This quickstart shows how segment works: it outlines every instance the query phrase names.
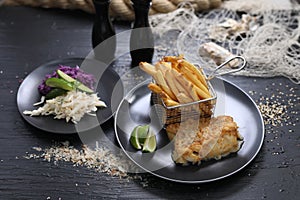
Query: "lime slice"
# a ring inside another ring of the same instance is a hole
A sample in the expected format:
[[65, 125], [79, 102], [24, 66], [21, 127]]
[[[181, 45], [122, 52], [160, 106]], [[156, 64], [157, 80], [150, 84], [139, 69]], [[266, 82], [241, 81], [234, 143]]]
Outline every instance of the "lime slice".
[[147, 136], [147, 137], [143, 145], [143, 147], [142, 151], [145, 152], [151, 153], [155, 151], [156, 149], [156, 137], [150, 129]]
[[68, 75], [62, 71], [60, 70], [55, 71], [57, 72], [58, 76], [68, 82], [73, 83], [75, 84], [73, 85], [77, 86], [75, 87], [82, 91], [89, 93], [93, 93], [95, 91], [91, 90], [91, 89], [80, 82]]
[[67, 91], [73, 90], [73, 85], [70, 83], [62, 79], [58, 78], [50, 78], [48, 79], [47, 79], [45, 83], [46, 83], [46, 85], [51, 87], [64, 89], [65, 90], [69, 90]]

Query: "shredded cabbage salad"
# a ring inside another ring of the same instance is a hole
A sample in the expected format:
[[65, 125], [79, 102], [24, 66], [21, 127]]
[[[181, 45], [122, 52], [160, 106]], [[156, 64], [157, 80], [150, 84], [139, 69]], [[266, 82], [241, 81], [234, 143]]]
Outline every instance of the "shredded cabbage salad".
[[[88, 93], [80, 90], [75, 87], [70, 89], [66, 90], [61, 94], [57, 94], [49, 99], [47, 99], [47, 94], [52, 90], [57, 87], [61, 87], [65, 89], [61, 84], [70, 84], [64, 80], [60, 79], [60, 85], [50, 85], [48, 79], [59, 78], [58, 70], [59, 70], [68, 75], [93, 91], [94, 89], [95, 79], [92, 74], [88, 74], [81, 70], [78, 66], [74, 67], [59, 65], [58, 69], [56, 70], [51, 74], [47, 74], [42, 82], [38, 87], [38, 89], [42, 96], [41, 101], [33, 104], [35, 106], [42, 105], [42, 106], [32, 111], [26, 110], [23, 113], [26, 115], [35, 116], [39, 116], [54, 115], [54, 119], [65, 119], [67, 123], [70, 121], [76, 124], [80, 121], [85, 114], [96, 116], [95, 112], [97, 111], [98, 107], [107, 107], [105, 103], [98, 97], [96, 93]], [[58, 79], [55, 80], [58, 81]]]
[[32, 116], [49, 115], [54, 115], [54, 119], [66, 119], [66, 122], [72, 121], [75, 124], [80, 121], [83, 116], [87, 114], [95, 116], [94, 112], [96, 112], [98, 107], [106, 107], [106, 104], [102, 101], [100, 99], [96, 94], [89, 94], [76, 90], [71, 90], [65, 95], [59, 96], [55, 98], [47, 100], [43, 106], [35, 110], [30, 111], [26, 110], [22, 113]]

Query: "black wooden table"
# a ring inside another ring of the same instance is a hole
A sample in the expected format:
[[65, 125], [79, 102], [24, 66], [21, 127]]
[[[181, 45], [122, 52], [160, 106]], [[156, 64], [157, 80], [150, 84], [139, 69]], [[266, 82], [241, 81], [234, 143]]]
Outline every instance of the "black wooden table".
[[[244, 199], [298, 199], [300, 192], [300, 175], [299, 98], [295, 100], [293, 107], [287, 106], [285, 112], [286, 122], [281, 126], [266, 125], [266, 133], [263, 146], [256, 158], [244, 169], [232, 176], [215, 182], [193, 185], [170, 182], [147, 174], [147, 185], [143, 185], [140, 180], [129, 180], [111, 176], [83, 167], [73, 167], [71, 163], [65, 162], [60, 162], [56, 165], [52, 162], [47, 162], [40, 159], [25, 159], [26, 152], [32, 152], [32, 146], [48, 147], [59, 141], [70, 141], [76, 144], [82, 143], [77, 135], [56, 135], [43, 132], [27, 124], [22, 118], [17, 109], [16, 98], [18, 88], [22, 80], [39, 65], [52, 60], [71, 57], [84, 57], [91, 51], [91, 31], [93, 16], [77, 11], [50, 10], [19, 7], [0, 7], [0, 148], [0, 199], [120, 199]], [[226, 78], [239, 86], [248, 93], [259, 103], [262, 95], [271, 98], [272, 94], [280, 95], [279, 101], [288, 104], [289, 94], [299, 96], [299, 86], [282, 77], [264, 79], [228, 76]], [[125, 55], [123, 60], [116, 64], [115, 69], [128, 69], [130, 64], [130, 57]], [[115, 22], [118, 33], [130, 28], [130, 22]], [[105, 123], [106, 131], [113, 135], [113, 119]], [[118, 45], [122, 48], [127, 48], [120, 41]]]

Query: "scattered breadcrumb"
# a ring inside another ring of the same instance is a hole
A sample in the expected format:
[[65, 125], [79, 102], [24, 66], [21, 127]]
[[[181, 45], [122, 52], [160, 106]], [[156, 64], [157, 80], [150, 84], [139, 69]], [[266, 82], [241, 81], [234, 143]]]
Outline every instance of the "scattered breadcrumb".
[[[263, 117], [266, 129], [266, 136], [265, 141], [269, 144], [267, 150], [273, 156], [278, 156], [284, 154], [288, 147], [284, 146], [280, 141], [288, 139], [291, 137], [290, 134], [294, 134], [297, 130], [297, 126], [299, 123], [299, 117], [300, 101], [299, 90], [297, 86], [295, 85], [273, 82], [264, 89], [272, 93], [267, 96], [261, 92], [253, 91], [249, 91], [249, 94], [254, 97], [255, 101], [259, 108]], [[289, 163], [295, 160], [292, 158], [277, 164], [277, 168], [285, 168], [289, 166]]]
[[260, 110], [264, 118], [264, 122], [267, 124], [272, 124], [270, 125], [276, 126], [281, 125], [285, 119], [284, 118], [286, 114], [286, 110], [287, 106], [282, 104], [278, 102], [271, 102], [270, 103], [269, 98], [262, 97], [260, 100], [262, 101], [260, 103], [259, 101], [258, 107]]
[[137, 168], [132, 162], [125, 158], [121, 154], [117, 155], [112, 152], [107, 148], [103, 147], [97, 147], [94, 149], [89, 148], [84, 144], [80, 150], [70, 145], [68, 141], [66, 141], [59, 145], [55, 145], [49, 148], [42, 149], [41, 147], [33, 147], [32, 149], [37, 151], [39, 153], [28, 153], [24, 157], [27, 159], [42, 159], [49, 162], [53, 162], [57, 165], [57, 161], [62, 161], [71, 162], [75, 166], [83, 166], [89, 169], [95, 169], [96, 171], [106, 173], [112, 176], [124, 177], [128, 177], [128, 172], [132, 172], [133, 170], [137, 170]]
[[[298, 118], [292, 120], [292, 116], [296, 115], [297, 117], [298, 113], [296, 107], [300, 105], [300, 98], [297, 94], [296, 89], [288, 85], [283, 86], [282, 83], [276, 83], [272, 83], [272, 88], [267, 87], [266, 86], [265, 90], [272, 90], [273, 94], [267, 97], [260, 93], [259, 92], [259, 99], [255, 100], [264, 119], [265, 124], [275, 126], [273, 127], [280, 126], [285, 126], [289, 125], [294, 126], [299, 121]], [[253, 95], [258, 95], [256, 91], [249, 91], [250, 95], [255, 96]], [[273, 87], [277, 84], [278, 88], [274, 91]]]

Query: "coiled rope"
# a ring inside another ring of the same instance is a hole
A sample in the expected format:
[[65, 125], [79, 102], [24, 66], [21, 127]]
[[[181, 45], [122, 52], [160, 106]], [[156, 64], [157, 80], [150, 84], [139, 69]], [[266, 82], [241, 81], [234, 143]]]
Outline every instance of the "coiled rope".
[[[94, 8], [92, 0], [4, 0], [3, 5], [12, 6], [20, 6], [18, 5], [37, 7], [49, 8], [53, 8], [72, 9], [72, 10], [79, 9], [89, 13], [94, 13]], [[202, 11], [220, 7], [222, 3], [222, 0], [152, 0], [152, 5], [150, 11], [150, 15], [161, 13], [168, 13], [173, 11], [177, 9], [180, 4], [188, 2], [192, 5], [195, 11]], [[113, 17], [123, 20], [134, 20], [134, 14], [132, 6], [130, 0], [111, 0], [110, 8], [110, 12]]]

